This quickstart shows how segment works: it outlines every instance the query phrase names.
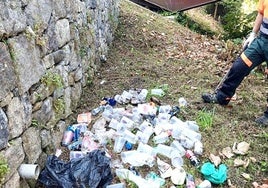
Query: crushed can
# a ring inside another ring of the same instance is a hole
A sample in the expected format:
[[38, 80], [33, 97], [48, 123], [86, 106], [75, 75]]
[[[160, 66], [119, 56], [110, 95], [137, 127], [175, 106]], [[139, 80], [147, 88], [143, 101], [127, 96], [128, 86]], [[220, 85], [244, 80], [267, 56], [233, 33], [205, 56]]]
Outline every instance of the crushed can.
[[194, 166], [198, 167], [200, 165], [200, 161], [194, 154], [191, 150], [187, 150], [185, 155], [187, 159], [188, 158], [189, 159], [191, 164]]
[[74, 136], [74, 132], [71, 130], [66, 130], [63, 135], [63, 136], [61, 144], [62, 146], [67, 147], [72, 141]]

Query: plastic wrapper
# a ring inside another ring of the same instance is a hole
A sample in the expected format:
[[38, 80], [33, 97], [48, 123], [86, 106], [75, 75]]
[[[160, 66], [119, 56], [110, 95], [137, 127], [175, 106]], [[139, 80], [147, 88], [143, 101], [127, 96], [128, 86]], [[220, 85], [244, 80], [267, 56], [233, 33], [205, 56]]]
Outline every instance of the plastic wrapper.
[[99, 188], [105, 187], [111, 183], [113, 178], [110, 167], [110, 158], [106, 157], [104, 151], [99, 150], [95, 150], [85, 155], [86, 156], [82, 158], [75, 158], [67, 162], [61, 160], [54, 155], [48, 156], [47, 161], [45, 167], [41, 172], [38, 178], [38, 183], [39, 183], [48, 188], [78, 188], [82, 187]]

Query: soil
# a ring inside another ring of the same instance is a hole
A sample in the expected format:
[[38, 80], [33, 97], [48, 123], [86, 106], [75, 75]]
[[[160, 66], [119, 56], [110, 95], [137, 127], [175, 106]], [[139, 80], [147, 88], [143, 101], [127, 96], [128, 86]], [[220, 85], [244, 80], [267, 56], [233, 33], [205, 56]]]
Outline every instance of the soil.
[[[205, 92], [213, 92], [231, 65], [233, 61], [241, 52], [241, 46], [221, 40], [216, 37], [212, 38], [192, 32], [175, 21], [130, 2], [122, 0], [120, 6], [120, 14], [118, 27], [107, 58], [107, 62], [101, 64], [92, 83], [85, 88], [77, 114], [90, 111], [98, 106], [103, 97], [111, 97], [133, 88], [148, 89], [166, 87], [166, 95], [160, 98], [162, 104], [168, 104], [174, 106], [178, 106], [178, 100], [181, 96], [186, 99], [188, 105], [180, 111], [178, 117], [184, 121], [188, 120], [199, 121], [202, 111], [213, 115], [211, 126], [200, 129], [204, 151], [200, 159], [202, 163], [208, 161], [210, 154], [220, 156], [222, 163], [228, 165], [228, 181], [218, 187], [252, 187], [252, 182], [257, 181], [260, 185], [268, 175], [268, 157], [267, 152], [268, 128], [259, 126], [254, 123], [254, 119], [262, 114], [266, 106], [267, 89], [266, 78], [262, 71], [255, 70], [244, 80], [237, 90], [235, 99], [226, 108], [215, 104], [207, 104], [202, 101], [201, 94]], [[233, 147], [234, 143], [244, 142], [250, 143], [250, 147], [246, 155], [236, 155], [229, 159], [221, 155], [222, 148]], [[185, 159], [184, 169], [193, 175], [200, 182], [203, 178], [199, 171], [195, 168]], [[250, 161], [247, 167], [235, 167], [233, 161], [237, 158]], [[152, 170], [157, 173], [157, 169], [149, 169], [145, 166], [136, 169], [143, 175]], [[165, 187], [171, 187], [170, 179], [166, 179]], [[243, 178], [242, 173], [250, 174], [250, 178]], [[114, 183], [119, 182], [119, 178], [115, 178]]]

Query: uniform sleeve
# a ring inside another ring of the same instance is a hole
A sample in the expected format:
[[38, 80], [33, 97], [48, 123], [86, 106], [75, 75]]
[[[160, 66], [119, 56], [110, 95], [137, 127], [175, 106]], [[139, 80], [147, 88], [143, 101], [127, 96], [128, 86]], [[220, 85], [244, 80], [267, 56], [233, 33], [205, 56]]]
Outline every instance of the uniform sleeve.
[[264, 0], [259, 0], [258, 4], [258, 8], [257, 9], [259, 13], [263, 14], [264, 12]]

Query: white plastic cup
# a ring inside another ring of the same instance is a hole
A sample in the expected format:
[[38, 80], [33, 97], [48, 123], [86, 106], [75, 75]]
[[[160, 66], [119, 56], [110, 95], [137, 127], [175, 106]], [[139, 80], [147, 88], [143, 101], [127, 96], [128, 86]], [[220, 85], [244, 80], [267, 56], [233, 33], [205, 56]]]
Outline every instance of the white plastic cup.
[[194, 153], [198, 155], [202, 155], [203, 153], [203, 145], [201, 141], [196, 141], [194, 144]]
[[201, 137], [202, 137], [200, 133], [198, 132], [196, 132], [188, 128], [184, 128], [182, 132], [182, 134], [190, 139], [195, 142], [195, 141], [199, 140], [197, 141], [201, 141]]
[[175, 139], [179, 139], [180, 135], [181, 136], [183, 129], [181, 126], [173, 125], [172, 126], [171, 136]]
[[181, 156], [180, 152], [177, 150], [173, 150], [171, 153], [171, 162], [174, 167], [178, 168], [183, 166], [183, 158]]
[[119, 136], [115, 138], [114, 149], [113, 147], [114, 152], [119, 153], [121, 152], [124, 146], [126, 141], [123, 137]]
[[184, 156], [186, 152], [184, 148], [180, 143], [179, 141], [175, 140], [169, 145], [179, 151], [181, 157], [183, 157]]
[[132, 131], [127, 130], [126, 129], [122, 135], [124, 138], [124, 139], [133, 144], [136, 144], [137, 140], [137, 139], [136, 135], [131, 132]]
[[39, 175], [40, 171], [40, 168], [38, 164], [21, 164], [18, 170], [18, 172], [20, 176], [21, 177], [27, 179], [37, 179]]
[[138, 99], [142, 102], [146, 101], [147, 93], [148, 95], [148, 90], [146, 89], [142, 89], [140, 93], [138, 95]]
[[156, 152], [155, 148], [154, 148], [147, 144], [145, 144], [141, 142], [140, 142], [137, 148], [138, 153], [139, 152], [146, 153], [152, 156], [156, 156]]
[[84, 157], [84, 153], [81, 151], [70, 151], [70, 160], [76, 158], [83, 158]]
[[163, 96], [165, 94], [163, 90], [161, 89], [151, 89], [151, 95]]
[[159, 144], [164, 143], [169, 140], [169, 136], [168, 133], [164, 132], [162, 132], [162, 133], [158, 135], [153, 137], [153, 140], [155, 144]]
[[158, 144], [156, 148], [157, 153], [158, 153], [165, 156], [169, 158], [171, 158], [171, 152], [175, 149], [171, 147], [163, 144]]
[[187, 121], [185, 122], [188, 128], [196, 132], [200, 131], [199, 130], [199, 127], [196, 122], [197, 121]]
[[183, 147], [187, 149], [192, 149], [194, 146], [194, 141], [188, 138], [187, 136], [181, 135], [179, 139], [178, 140]]

